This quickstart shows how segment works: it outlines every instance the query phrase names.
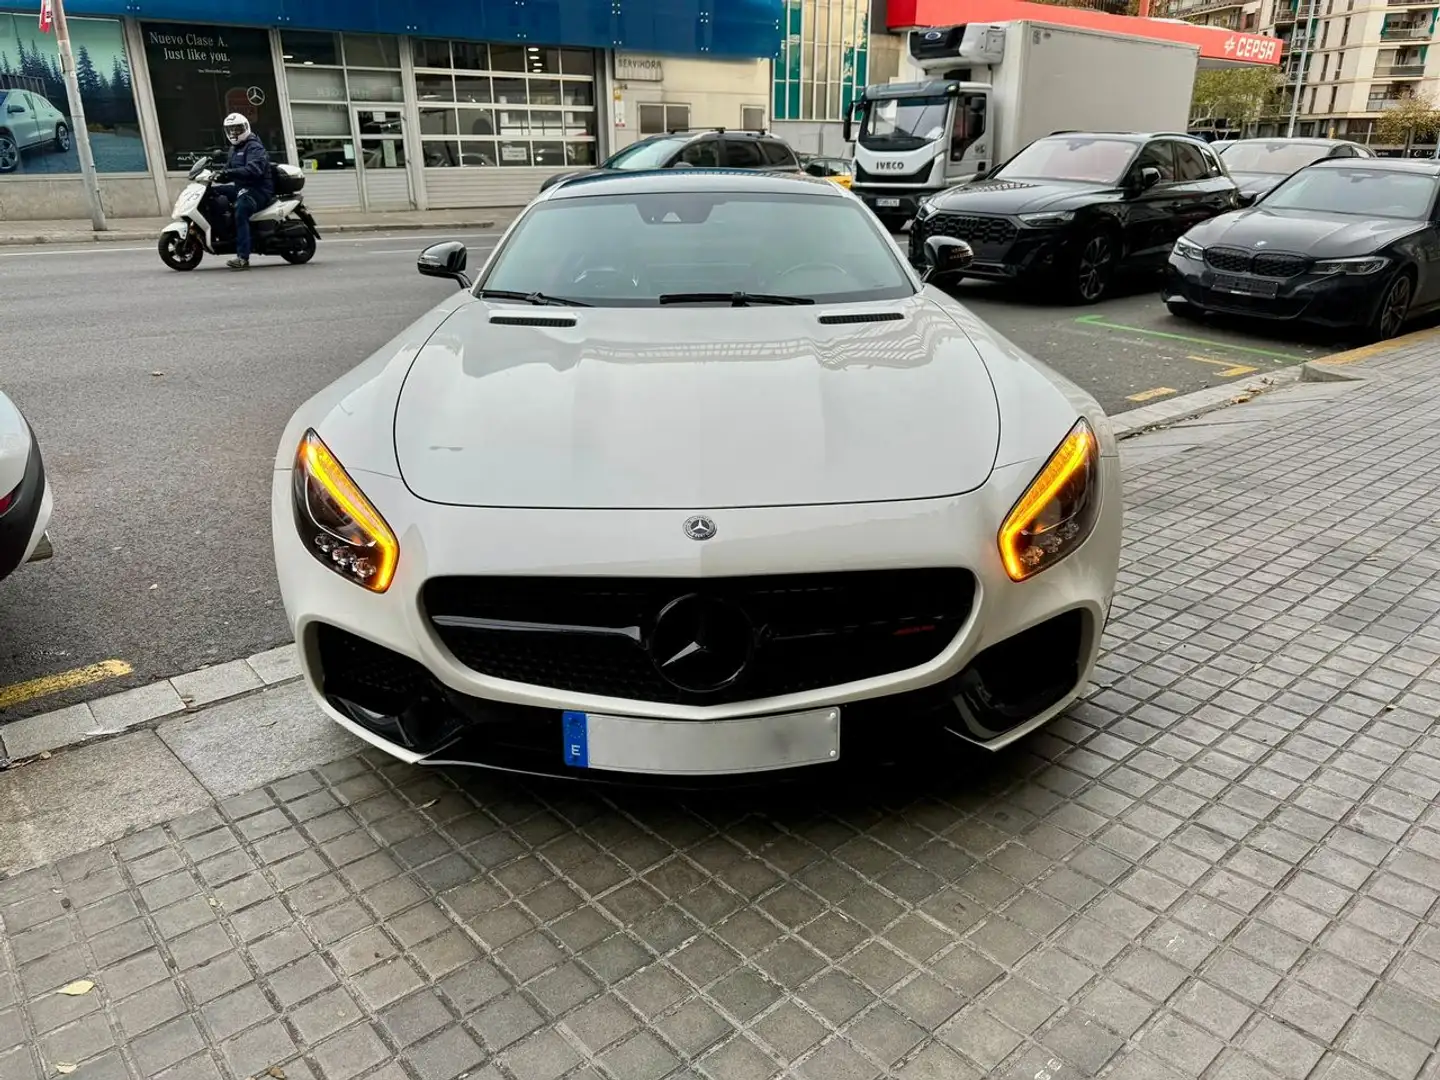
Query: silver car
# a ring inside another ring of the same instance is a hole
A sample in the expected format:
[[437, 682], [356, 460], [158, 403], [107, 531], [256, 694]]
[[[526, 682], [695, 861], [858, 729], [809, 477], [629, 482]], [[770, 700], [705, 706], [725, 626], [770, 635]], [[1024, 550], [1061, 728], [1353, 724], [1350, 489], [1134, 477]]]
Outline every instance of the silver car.
[[69, 151], [71, 144], [71, 132], [67, 118], [42, 95], [19, 89], [0, 90], [0, 174], [13, 172], [19, 167], [21, 151], [44, 147], [50, 147], [63, 153]]

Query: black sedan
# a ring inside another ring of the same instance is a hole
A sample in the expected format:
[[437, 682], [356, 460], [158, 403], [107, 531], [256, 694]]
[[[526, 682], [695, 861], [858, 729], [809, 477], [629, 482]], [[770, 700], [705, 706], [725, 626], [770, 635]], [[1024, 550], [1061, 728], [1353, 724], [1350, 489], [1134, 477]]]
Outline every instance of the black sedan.
[[1169, 260], [1163, 296], [1172, 314], [1223, 312], [1361, 330], [1369, 339], [1395, 336], [1408, 319], [1440, 306], [1440, 161], [1375, 158], [1318, 162], [1290, 176], [1253, 207], [1222, 215], [1193, 229], [1178, 241]]
[[1229, 141], [1213, 144], [1227, 170], [1245, 196], [1252, 202], [1273, 188], [1295, 171], [1320, 160], [1336, 159], [1373, 158], [1374, 153], [1361, 143], [1325, 138], [1256, 138]]
[[910, 232], [910, 257], [917, 266], [923, 263], [926, 239], [936, 235], [967, 240], [975, 254], [963, 275], [1003, 281], [1045, 279], [1069, 300], [1088, 303], [1102, 299], [1120, 270], [1160, 270], [1174, 241], [1193, 225], [1240, 205], [1238, 190], [1211, 149], [1202, 141], [1181, 135], [1149, 135], [1126, 133], [1061, 133], [1037, 140], [985, 176], [934, 195], [920, 205]]

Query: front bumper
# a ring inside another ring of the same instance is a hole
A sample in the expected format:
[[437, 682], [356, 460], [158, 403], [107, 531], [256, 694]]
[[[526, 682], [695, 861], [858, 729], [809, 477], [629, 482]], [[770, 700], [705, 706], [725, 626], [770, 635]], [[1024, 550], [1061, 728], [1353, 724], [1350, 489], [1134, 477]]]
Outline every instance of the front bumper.
[[[964, 740], [997, 750], [1057, 716], [1084, 689], [1097, 654], [1118, 567], [1121, 511], [1118, 458], [1102, 464], [1102, 509], [1094, 532], [1071, 556], [1028, 582], [1011, 583], [999, 562], [994, 529], [1044, 463], [1036, 460], [998, 469], [984, 488], [961, 497], [908, 503], [717, 511], [718, 534], [700, 545], [678, 528], [685, 515], [664, 511], [576, 511], [574, 527], [557, 526], [555, 512], [437, 506], [416, 501], [398, 479], [365, 474], [362, 484], [401, 541], [395, 581], [384, 595], [369, 593], [318, 563], [301, 544], [294, 524], [289, 470], [275, 473], [272, 514], [279, 581], [309, 686], [326, 713], [359, 737], [408, 762], [470, 765], [597, 779], [711, 778], [706, 763], [686, 755], [684, 738], [672, 757], [630, 767], [578, 768], [564, 757], [566, 713], [657, 722], [684, 729], [742, 721], [838, 709], [840, 763], [867, 767], [920, 750], [931, 737]], [[918, 664], [878, 674], [856, 670], [852, 657], [827, 685], [791, 690], [772, 682], [763, 697], [717, 695], [717, 700], [609, 696], [590, 692], [612, 676], [581, 689], [558, 689], [543, 666], [507, 661], [506, 679], [479, 672], [492, 658], [461, 648], [432, 621], [426, 586], [457, 578], [674, 581], [676, 597], [754, 575], [818, 575], [939, 568], [960, 570], [974, 581], [969, 605], [949, 638]], [[771, 747], [725, 770], [774, 778], [795, 770], [785, 748]]]
[[975, 258], [964, 270], [964, 276], [1000, 281], [1015, 281], [1053, 273], [1067, 240], [1072, 239], [1071, 230], [1065, 227], [1033, 228], [1004, 216], [939, 212], [914, 220], [909, 235], [909, 256], [913, 266], [925, 266], [924, 241], [933, 236], [951, 237], [969, 242]]
[[53, 501], [38, 443], [31, 432], [25, 470], [13, 504], [0, 518], [0, 579], [5, 578], [23, 563], [49, 557], [52, 551], [46, 531], [51, 516]]
[[1184, 303], [1202, 311], [1239, 315], [1279, 321], [1295, 321], [1336, 328], [1347, 328], [1369, 324], [1391, 275], [1383, 272], [1366, 276], [1302, 274], [1283, 279], [1244, 273], [1227, 275], [1202, 262], [1173, 254], [1169, 256], [1162, 296], [1168, 303]]

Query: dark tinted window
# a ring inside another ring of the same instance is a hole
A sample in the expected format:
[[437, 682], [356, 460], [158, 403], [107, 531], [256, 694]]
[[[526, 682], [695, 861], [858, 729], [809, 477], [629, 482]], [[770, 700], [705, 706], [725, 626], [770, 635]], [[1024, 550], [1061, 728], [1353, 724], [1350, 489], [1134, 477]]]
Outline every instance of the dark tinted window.
[[1182, 181], [1195, 181], [1207, 179], [1210, 173], [1198, 147], [1185, 143], [1177, 142], [1173, 144], [1176, 157], [1178, 179]]
[[725, 142], [725, 166], [733, 168], [759, 168], [764, 164], [758, 145], [752, 140], [740, 140], [730, 139]]
[[679, 160], [692, 166], [713, 168], [720, 166], [719, 145], [715, 139], [706, 139], [689, 144], [680, 155]]
[[784, 144], [776, 142], [765, 142], [761, 144], [766, 163], [771, 166], [782, 167], [796, 167], [797, 163], [794, 155], [790, 148]]
[[1132, 170], [1137, 176], [1143, 168], [1156, 168], [1160, 173], [1162, 183], [1176, 180], [1176, 172], [1173, 149], [1175, 144], [1168, 141], [1155, 141], [1146, 145], [1137, 158]]
[[1289, 142], [1285, 141], [1244, 140], [1232, 144], [1223, 151], [1226, 164], [1231, 172], [1251, 172], [1278, 175], [1286, 175], [1329, 155], [1329, 148], [1322, 144]]
[[1218, 158], [1208, 146], [1199, 148], [1204, 161], [1209, 177], [1221, 177], [1225, 175], [1224, 170], [1220, 163]]
[[1436, 190], [1436, 177], [1424, 174], [1371, 168], [1358, 164], [1344, 167], [1319, 166], [1302, 170], [1284, 181], [1265, 198], [1264, 206], [1268, 209], [1289, 209], [1334, 212], [1370, 217], [1381, 217], [1422, 220], [1430, 216]]

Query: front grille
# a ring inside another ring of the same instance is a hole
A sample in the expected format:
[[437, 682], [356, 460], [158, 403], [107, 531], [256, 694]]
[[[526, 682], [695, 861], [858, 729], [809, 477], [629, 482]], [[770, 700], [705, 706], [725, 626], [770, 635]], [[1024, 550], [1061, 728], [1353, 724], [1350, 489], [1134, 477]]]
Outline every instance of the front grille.
[[[945, 649], [971, 612], [974, 576], [963, 570], [908, 570], [707, 579], [495, 578], [440, 578], [426, 583], [421, 599], [436, 634], [460, 662], [483, 675], [567, 692], [673, 704], [716, 704], [811, 691], [913, 668], [932, 661]], [[661, 675], [649, 652], [660, 614], [678, 598], [693, 597], [742, 612], [750, 627], [750, 658], [733, 682], [705, 693], [682, 689]]]
[[1256, 254], [1252, 261], [1252, 272], [1258, 275], [1280, 278], [1289, 278], [1305, 273], [1311, 265], [1311, 260], [1304, 256], [1271, 252]]
[[973, 246], [1009, 244], [1015, 240], [1017, 233], [1017, 225], [1005, 218], [942, 212], [931, 216], [926, 222], [928, 235], [941, 235], [965, 240]]
[[1205, 259], [1208, 265], [1218, 270], [1231, 273], [1243, 273], [1249, 271], [1251, 263], [1251, 254], [1245, 250], [1221, 247], [1212, 247], [1205, 250]]

